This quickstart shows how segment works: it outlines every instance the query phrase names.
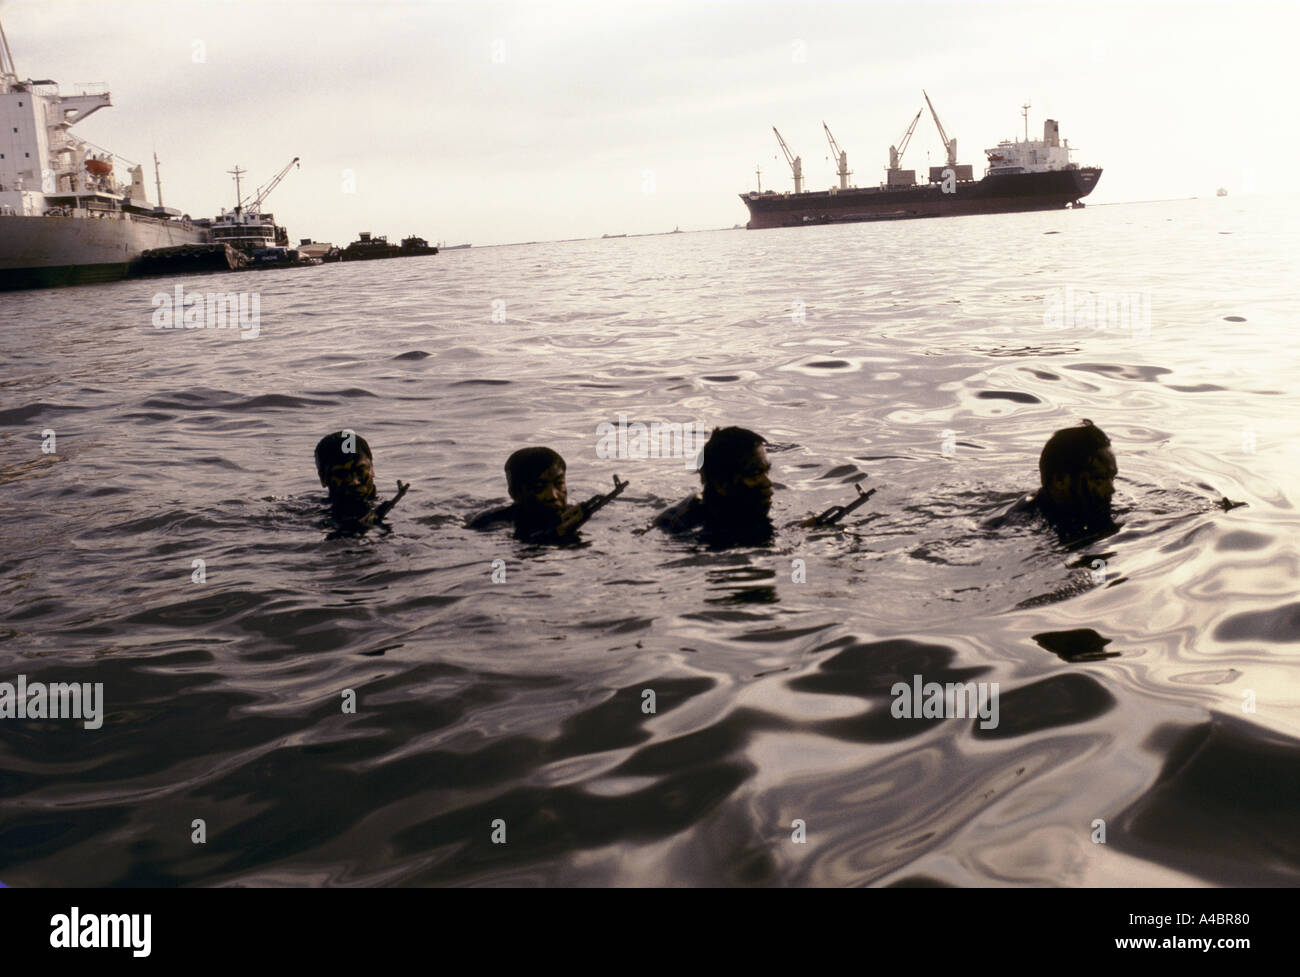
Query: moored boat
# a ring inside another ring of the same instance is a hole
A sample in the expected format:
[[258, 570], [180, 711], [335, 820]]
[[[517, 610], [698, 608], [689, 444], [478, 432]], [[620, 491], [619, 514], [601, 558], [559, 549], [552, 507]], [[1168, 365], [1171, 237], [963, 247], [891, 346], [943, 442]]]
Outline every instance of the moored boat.
[[426, 240], [417, 236], [409, 236], [401, 240], [400, 249], [402, 256], [437, 254], [439, 249], [435, 246], [430, 246]]
[[[162, 206], [157, 158], [155, 166], [159, 203], [148, 202], [142, 166], [94, 146], [74, 134], [71, 128], [99, 110], [113, 105], [107, 88], [84, 89], [75, 95], [62, 95], [55, 81], [19, 78], [5, 36], [0, 28], [0, 131], [6, 132], [5, 152], [0, 155], [0, 289], [34, 288], [113, 281], [130, 275], [146, 250], [202, 244], [210, 240], [208, 231], [179, 210]], [[127, 165], [128, 181], [117, 182], [114, 158]]]
[[403, 239], [400, 245], [391, 244], [385, 235], [373, 235], [369, 232], [359, 232], [359, 238], [342, 250], [341, 257], [343, 261], [366, 260], [438, 254], [438, 247], [430, 246], [424, 238], [412, 236]]

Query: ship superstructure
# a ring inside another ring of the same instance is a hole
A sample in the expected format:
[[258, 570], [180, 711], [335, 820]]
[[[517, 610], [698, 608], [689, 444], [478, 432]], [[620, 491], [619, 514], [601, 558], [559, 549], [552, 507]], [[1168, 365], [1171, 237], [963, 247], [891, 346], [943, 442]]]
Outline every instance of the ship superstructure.
[[208, 232], [179, 211], [148, 202], [141, 165], [128, 166], [129, 183], [118, 183], [114, 159], [130, 162], [79, 138], [71, 128], [98, 110], [112, 106], [111, 94], [103, 85], [85, 89], [74, 95], [62, 95], [55, 81], [19, 78], [4, 34], [0, 26], [0, 289], [47, 286], [111, 280], [124, 277], [145, 249], [207, 242]]
[[918, 184], [915, 170], [902, 168], [902, 159], [924, 109], [919, 110], [897, 146], [889, 146], [889, 164], [881, 185], [874, 187], [849, 186], [848, 158], [823, 122], [840, 182], [826, 191], [803, 191], [802, 158], [794, 155], [778, 132], [777, 138], [794, 177], [794, 193], [757, 190], [739, 195], [750, 211], [749, 229], [945, 216], [1017, 212], [1082, 207], [1082, 199], [1093, 190], [1103, 170], [1071, 163], [1069, 143], [1060, 139], [1057, 120], [1045, 119], [1042, 140], [1028, 140], [1028, 105], [1021, 107], [1025, 118], [1025, 140], [1005, 140], [985, 152], [988, 164], [982, 179], [975, 180], [972, 165], [957, 163], [957, 139], [949, 138], [927, 94], [923, 93], [945, 149], [946, 165], [929, 167], [929, 184]]
[[1059, 136], [1059, 125], [1056, 120], [1048, 119], [1044, 121], [1043, 140], [1030, 141], [1028, 137], [1027, 116], [1029, 105], [1024, 105], [1022, 111], [1026, 118], [1026, 137], [1024, 141], [1002, 141], [995, 147], [985, 151], [989, 166], [986, 174], [996, 176], [1021, 173], [1039, 173], [1079, 168], [1070, 161], [1068, 140], [1062, 141]]

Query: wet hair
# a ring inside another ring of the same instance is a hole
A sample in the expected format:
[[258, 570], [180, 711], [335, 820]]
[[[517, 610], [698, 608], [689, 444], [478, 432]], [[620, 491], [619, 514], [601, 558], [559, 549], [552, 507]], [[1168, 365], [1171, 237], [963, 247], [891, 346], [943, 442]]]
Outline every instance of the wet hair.
[[715, 428], [704, 447], [700, 475], [705, 487], [716, 481], [726, 481], [730, 474], [745, 465], [760, 446], [767, 443], [763, 437], [747, 429], [733, 426], [724, 428]]
[[568, 469], [564, 460], [557, 452], [547, 447], [537, 446], [520, 449], [510, 455], [504, 466], [509, 490], [512, 494], [517, 490], [521, 491], [557, 463], [563, 471]]
[[1054, 477], [1078, 475], [1086, 471], [1092, 458], [1111, 444], [1109, 438], [1089, 420], [1085, 419], [1080, 426], [1059, 430], [1049, 439], [1040, 456], [1039, 467], [1041, 483], [1045, 488]]
[[349, 435], [342, 430], [326, 436], [319, 441], [315, 449], [315, 461], [318, 473], [323, 478], [327, 470], [337, 465], [351, 460], [357, 455], [373, 460], [371, 449], [365, 439], [358, 434], [352, 433], [356, 453], [344, 452], [344, 444]]

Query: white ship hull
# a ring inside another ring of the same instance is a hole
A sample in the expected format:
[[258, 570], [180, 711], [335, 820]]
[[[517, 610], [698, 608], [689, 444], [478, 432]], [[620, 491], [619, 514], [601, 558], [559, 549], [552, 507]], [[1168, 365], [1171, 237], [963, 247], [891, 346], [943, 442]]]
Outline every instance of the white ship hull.
[[77, 217], [0, 216], [0, 290], [48, 287], [111, 281], [127, 277], [145, 249], [207, 242], [210, 238], [206, 230], [178, 222], [119, 213], [103, 218]]

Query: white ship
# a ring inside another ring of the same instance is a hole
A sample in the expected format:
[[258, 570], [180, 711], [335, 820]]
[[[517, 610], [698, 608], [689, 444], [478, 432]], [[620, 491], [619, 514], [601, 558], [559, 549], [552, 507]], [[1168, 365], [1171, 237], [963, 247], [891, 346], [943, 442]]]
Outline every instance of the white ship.
[[108, 281], [125, 277], [145, 249], [209, 242], [210, 233], [177, 210], [148, 202], [141, 165], [129, 166], [129, 183], [116, 182], [112, 154], [91, 146], [72, 133], [70, 128], [101, 108], [112, 106], [110, 92], [98, 89], [62, 96], [55, 81], [18, 78], [4, 32], [0, 27], [0, 290]]
[[235, 178], [236, 206], [230, 211], [223, 209], [217, 218], [197, 220], [194, 224], [209, 230], [213, 243], [224, 243], [251, 256], [259, 251], [272, 248], [283, 248], [289, 246], [287, 229], [276, 224], [273, 214], [261, 212], [261, 205], [292, 168], [300, 165], [300, 157], [294, 157], [272, 180], [265, 188], [259, 187], [249, 202], [243, 200], [241, 188], [241, 178], [245, 171], [237, 165], [234, 170], [228, 171]]

